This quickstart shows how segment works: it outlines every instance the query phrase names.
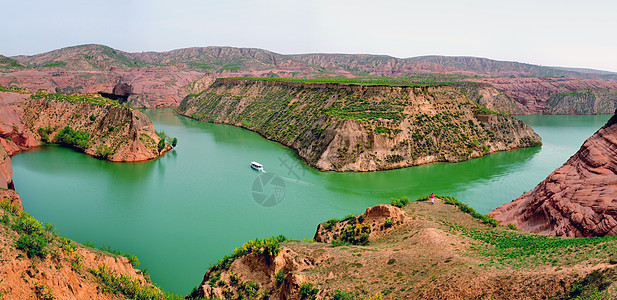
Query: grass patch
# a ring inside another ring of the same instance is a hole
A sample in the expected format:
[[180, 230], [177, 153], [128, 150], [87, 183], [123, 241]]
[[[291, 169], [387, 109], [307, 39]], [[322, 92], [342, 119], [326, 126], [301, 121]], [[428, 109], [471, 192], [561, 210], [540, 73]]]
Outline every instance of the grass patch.
[[279, 235], [279, 236], [262, 239], [257, 239], [246, 242], [240, 247], [234, 250], [231, 255], [226, 255], [216, 264], [211, 267], [212, 270], [227, 270], [235, 259], [251, 253], [255, 253], [259, 255], [265, 255], [268, 262], [271, 263], [276, 256], [280, 253], [280, 244], [289, 239], [283, 235]]

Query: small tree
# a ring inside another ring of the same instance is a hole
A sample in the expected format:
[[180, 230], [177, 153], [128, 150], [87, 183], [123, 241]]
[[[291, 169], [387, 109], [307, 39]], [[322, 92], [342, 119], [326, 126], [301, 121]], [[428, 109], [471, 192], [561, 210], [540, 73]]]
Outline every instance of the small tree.
[[174, 137], [171, 143], [171, 146], [175, 148], [177, 144], [178, 141], [177, 138]]
[[165, 148], [165, 144], [166, 144], [164, 139], [162, 138], [161, 138], [157, 146], [157, 148], [160, 155], [161, 151]]

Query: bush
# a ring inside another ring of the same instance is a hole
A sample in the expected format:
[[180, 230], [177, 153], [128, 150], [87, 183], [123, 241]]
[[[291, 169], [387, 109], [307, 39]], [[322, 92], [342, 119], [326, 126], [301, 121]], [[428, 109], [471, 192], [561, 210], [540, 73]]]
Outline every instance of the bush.
[[286, 276], [286, 275], [283, 270], [279, 270], [276, 274], [275, 277], [277, 285], [279, 285], [283, 283]]
[[98, 267], [98, 269], [89, 269], [89, 272], [93, 274], [97, 280], [103, 292], [119, 295], [123, 295], [130, 299], [137, 299], [141, 300], [152, 299], [162, 299], [164, 294], [153, 286], [142, 286], [139, 280], [131, 278], [130, 275], [118, 274], [103, 265]]
[[75, 131], [68, 125], [61, 130], [61, 131], [56, 134], [55, 139], [56, 142], [70, 146], [79, 149], [84, 150], [89, 147], [89, 143], [90, 135], [87, 131], [83, 130]]
[[325, 230], [329, 230], [336, 225], [339, 221], [338, 219], [330, 218], [332, 219], [328, 219], [323, 225], [323, 227]]
[[343, 291], [337, 289], [333, 295], [333, 299], [336, 300], [350, 300], [354, 299], [353, 295], [351, 293]]
[[101, 144], [96, 147], [96, 151], [97, 157], [101, 158], [102, 159], [107, 159], [115, 153], [111, 148], [106, 145]]
[[50, 142], [50, 135], [53, 131], [55, 129], [50, 126], [45, 126], [47, 127], [39, 127], [37, 131], [40, 136], [41, 136], [41, 140], [44, 142]]
[[48, 251], [47, 249], [48, 241], [40, 234], [36, 233], [30, 235], [26, 234], [19, 237], [16, 244], [16, 248], [22, 250], [27, 250], [27, 256], [30, 258], [37, 256], [44, 259]]
[[391, 204], [400, 208], [401, 208], [407, 204], [409, 203], [409, 199], [407, 196], [403, 196], [399, 198], [391, 198]]
[[392, 219], [388, 218], [386, 218], [384, 222], [384, 226], [387, 228], [392, 226], [394, 223]]
[[300, 288], [300, 294], [303, 299], [311, 297], [312, 299], [319, 291], [319, 289], [309, 282], [305, 282], [307, 283], [303, 283]]
[[280, 244], [283, 242], [289, 240], [283, 235], [264, 239], [263, 240], [257, 239], [246, 242], [240, 248], [236, 248], [231, 255], [226, 255], [215, 265], [210, 268], [213, 270], [229, 269], [233, 261], [238, 258], [251, 253], [255, 253], [259, 255], [264, 255], [268, 263], [272, 263], [273, 259], [280, 253]]
[[95, 121], [96, 120], [96, 116], [93, 114], [92, 113], [89, 117], [90, 121]]
[[367, 245], [369, 241], [369, 236], [371, 229], [369, 225], [361, 224], [355, 224], [353, 225], [349, 225], [342, 231], [341, 238], [342, 241], [347, 242], [353, 245]]

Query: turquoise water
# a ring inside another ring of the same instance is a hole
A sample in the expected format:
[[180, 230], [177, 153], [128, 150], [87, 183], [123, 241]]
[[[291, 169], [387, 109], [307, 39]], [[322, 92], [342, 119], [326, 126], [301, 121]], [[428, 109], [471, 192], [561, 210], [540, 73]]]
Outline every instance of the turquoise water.
[[[413, 199], [420, 194], [435, 193], [454, 196], [484, 213], [529, 191], [577, 150], [582, 142], [606, 122], [610, 116], [520, 116], [543, 137], [544, 146], [499, 153], [461, 163], [432, 165], [371, 173], [330, 173], [318, 172], [303, 164], [293, 151], [251, 132], [230, 126], [204, 123], [173, 115], [170, 110], [148, 110], [147, 114], [158, 129], [179, 140], [176, 150], [155, 161], [127, 164], [105, 162], [64, 148], [50, 146], [13, 156], [14, 180], [26, 210], [42, 221], [54, 224], [61, 234], [79, 242], [90, 241], [137, 255], [153, 280], [167, 290], [184, 295], [201, 282], [208, 266], [247, 240], [283, 234], [296, 239], [313, 238], [317, 224], [331, 217], [341, 217], [348, 213], [362, 213], [366, 207], [389, 201], [390, 197], [406, 195]], [[261, 162], [268, 174], [280, 176], [284, 185], [265, 184], [262, 195], [275, 195], [278, 205], [270, 207], [261, 206], [254, 200], [252, 191], [257, 191], [260, 173], [249, 168], [250, 161]]]

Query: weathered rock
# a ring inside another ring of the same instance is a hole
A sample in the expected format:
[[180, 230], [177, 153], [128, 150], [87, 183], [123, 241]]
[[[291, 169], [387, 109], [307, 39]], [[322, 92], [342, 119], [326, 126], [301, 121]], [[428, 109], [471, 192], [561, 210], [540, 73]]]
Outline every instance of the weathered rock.
[[534, 189], [511, 202], [503, 205], [488, 213], [502, 224], [514, 224], [521, 230], [541, 234], [574, 237], [609, 236], [617, 233], [617, 115], [614, 115], [607, 124], [586, 140], [578, 152], [568, 159], [566, 163], [551, 174]]
[[337, 171], [372, 171], [405, 167], [438, 162], [457, 162], [482, 156], [486, 154], [541, 144], [540, 138], [531, 128], [515, 118], [485, 112], [470, 96], [476, 99], [483, 99], [482, 93], [469, 93], [477, 89], [497, 91], [489, 86], [468, 85], [460, 86], [430, 86], [422, 87], [350, 85], [333, 83], [316, 84], [299, 82], [222, 79], [218, 79], [213, 85], [202, 93], [185, 98], [177, 110], [182, 115], [199, 120], [240, 126], [257, 132], [269, 139], [274, 140], [292, 148], [310, 165], [320, 170]]

